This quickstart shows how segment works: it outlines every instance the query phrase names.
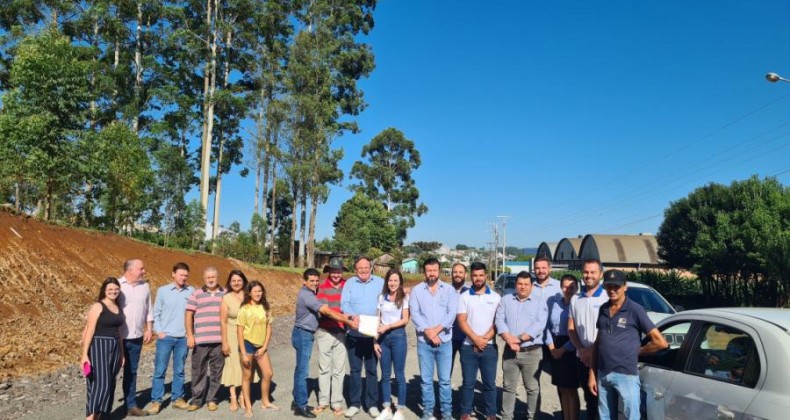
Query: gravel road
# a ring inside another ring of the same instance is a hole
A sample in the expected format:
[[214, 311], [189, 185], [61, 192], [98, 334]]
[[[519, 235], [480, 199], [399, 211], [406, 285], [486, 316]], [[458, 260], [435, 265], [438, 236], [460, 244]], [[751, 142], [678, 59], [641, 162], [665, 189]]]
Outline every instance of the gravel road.
[[[66, 369], [36, 377], [14, 379], [0, 384], [0, 419], [84, 419], [85, 385], [76, 364]], [[274, 368], [273, 401], [284, 410], [274, 413], [264, 413], [260, 408], [259, 387], [257, 394], [253, 393], [255, 418], [294, 418], [288, 408], [291, 403], [292, 378], [295, 362], [294, 351], [289, 342], [293, 316], [284, 316], [276, 319], [273, 325], [272, 348], [271, 356]], [[408, 387], [406, 418], [415, 419], [422, 415], [416, 345], [416, 339], [413, 328], [409, 325], [409, 349], [407, 355], [406, 372]], [[165, 397], [165, 407], [159, 415], [152, 417], [158, 420], [171, 419], [243, 419], [243, 409], [231, 414], [227, 400], [227, 391], [223, 390], [220, 395], [224, 399], [216, 412], [208, 412], [205, 408], [190, 414], [169, 406], [169, 393]], [[550, 383], [550, 376], [543, 374], [541, 380], [542, 396], [540, 420], [561, 418], [560, 407], [556, 391]], [[153, 370], [153, 350], [143, 352], [138, 373], [138, 401], [145, 405], [150, 401], [151, 381]], [[309, 384], [311, 390], [310, 405], [316, 405], [317, 374], [316, 357], [312, 357]], [[524, 387], [519, 389], [519, 396], [516, 408], [516, 418], [523, 418], [526, 410]], [[459, 395], [457, 391], [461, 383], [461, 370], [457, 364], [452, 379], [454, 401], [458, 401]], [[119, 401], [121, 395], [119, 375], [113, 412], [111, 418], [120, 418]], [[189, 390], [190, 370], [190, 361], [187, 359], [187, 390]], [[360, 420], [371, 419], [366, 413], [358, 413], [355, 419]], [[497, 384], [501, 387], [501, 368], [498, 368]], [[334, 419], [331, 411], [319, 417]], [[479, 389], [475, 396], [476, 402], [482, 399]], [[169, 392], [170, 375], [166, 380], [166, 391]], [[501, 388], [499, 401], [501, 405]]]

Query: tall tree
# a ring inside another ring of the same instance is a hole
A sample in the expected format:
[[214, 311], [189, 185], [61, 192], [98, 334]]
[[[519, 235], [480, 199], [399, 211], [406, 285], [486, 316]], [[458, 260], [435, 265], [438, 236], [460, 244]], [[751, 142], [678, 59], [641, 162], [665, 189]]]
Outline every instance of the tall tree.
[[415, 218], [425, 214], [428, 210], [427, 206], [419, 201], [419, 191], [412, 176], [414, 171], [418, 169], [421, 164], [420, 155], [413, 142], [405, 137], [401, 131], [394, 128], [388, 128], [374, 137], [369, 144], [363, 147], [361, 155], [367, 161], [356, 161], [352, 167], [351, 178], [360, 179], [360, 183], [352, 187], [353, 191], [361, 192], [383, 202], [398, 230], [398, 240], [401, 245], [406, 237], [407, 229], [415, 226]]
[[49, 29], [37, 36], [29, 37], [22, 41], [16, 54], [11, 72], [10, 83], [15, 87], [3, 97], [5, 123], [2, 124], [7, 138], [21, 154], [17, 158], [25, 159], [28, 172], [27, 178], [41, 187], [44, 206], [43, 215], [48, 220], [53, 217], [57, 197], [71, 192], [76, 178], [80, 177], [77, 149], [77, 141], [86, 122], [88, 105], [91, 99], [88, 82], [85, 75], [90, 73], [91, 65], [89, 51], [85, 48], [72, 45], [67, 38], [54, 29]]

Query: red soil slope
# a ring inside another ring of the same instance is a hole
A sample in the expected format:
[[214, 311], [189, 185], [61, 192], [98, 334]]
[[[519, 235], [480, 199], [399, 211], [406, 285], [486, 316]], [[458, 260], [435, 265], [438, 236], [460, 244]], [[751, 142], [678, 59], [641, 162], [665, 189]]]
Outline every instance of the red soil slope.
[[282, 271], [255, 269], [242, 262], [202, 253], [189, 253], [162, 248], [113, 234], [80, 230], [53, 225], [0, 211], [0, 379], [51, 371], [76, 362], [80, 356], [79, 336], [84, 324], [84, 315], [87, 308], [97, 297], [100, 284], [108, 276], [120, 277], [124, 260], [137, 257], [144, 261], [153, 293], [160, 286], [170, 281], [171, 268], [175, 262], [184, 261], [191, 267], [190, 285], [200, 285], [202, 269], [208, 266], [217, 266], [223, 286], [229, 271], [234, 268], [242, 269], [249, 279], [263, 280], [275, 314], [292, 312], [300, 280], [298, 275]]

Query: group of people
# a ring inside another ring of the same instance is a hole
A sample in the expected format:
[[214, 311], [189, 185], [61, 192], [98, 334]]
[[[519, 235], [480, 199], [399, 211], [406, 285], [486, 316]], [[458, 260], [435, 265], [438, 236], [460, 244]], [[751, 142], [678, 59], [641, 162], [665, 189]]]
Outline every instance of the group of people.
[[[552, 279], [550, 259], [541, 256], [534, 260], [534, 278], [527, 272], [518, 273], [514, 292], [501, 296], [488, 285], [486, 265], [476, 261], [469, 266], [470, 279], [467, 283], [467, 267], [459, 263], [452, 265], [450, 284], [440, 280], [440, 262], [432, 257], [423, 262], [424, 281], [408, 289], [402, 275], [397, 269], [390, 269], [383, 278], [373, 275], [371, 259], [359, 256], [354, 262], [354, 277], [343, 279], [346, 269], [339, 259], [332, 259], [323, 274], [312, 267], [303, 273], [303, 287], [298, 291], [291, 339], [296, 355], [291, 408], [295, 415], [312, 419], [326, 411], [349, 419], [364, 409], [376, 420], [403, 420], [406, 397], [405, 365], [408, 345], [405, 327], [411, 322], [416, 332], [424, 420], [452, 419], [454, 410], [464, 420], [472, 418], [475, 384], [480, 374], [483, 397], [479, 410], [488, 420], [497, 418], [496, 372], [499, 356], [497, 334], [503, 343], [502, 419], [513, 419], [519, 380], [527, 391], [527, 418], [534, 419], [540, 408], [540, 375], [548, 371], [559, 395], [564, 419], [579, 419], [578, 387], [583, 387], [588, 419], [617, 418], [620, 399], [626, 418], [639, 419], [640, 406], [637, 355], [667, 348], [667, 343], [639, 305], [625, 298], [626, 275], [617, 269], [603, 272], [600, 261], [588, 260], [583, 263], [581, 291], [577, 291], [578, 280], [572, 275]], [[189, 266], [180, 262], [173, 267], [173, 282], [158, 289], [153, 306], [142, 260], [128, 260], [121, 279], [107, 278], [102, 284], [98, 300], [88, 311], [81, 362], [87, 378], [86, 416], [90, 420], [110, 411], [117, 372], [123, 367], [123, 389], [126, 413], [138, 417], [161, 411], [165, 376], [171, 357], [174, 363], [171, 400], [176, 408], [194, 411], [207, 404], [210, 411], [216, 410], [219, 386], [229, 387], [231, 412], [243, 408], [246, 416], [253, 416], [249, 389], [256, 373], [261, 375], [262, 410], [278, 411], [268, 395], [273, 374], [269, 351], [272, 316], [263, 283], [248, 280], [240, 270], [231, 271], [224, 288], [219, 286], [217, 269], [205, 268], [202, 288], [188, 286]], [[145, 412], [136, 403], [136, 376], [141, 347], [156, 333], [157, 338], [151, 405]], [[318, 354], [318, 397], [316, 407], [309, 407], [308, 375], [314, 343]], [[450, 378], [457, 356], [462, 370], [461, 398], [453, 408]], [[188, 352], [192, 348], [192, 400], [184, 400], [184, 368]], [[344, 410], [343, 378], [349, 368], [348, 405]], [[390, 380], [394, 372], [397, 386], [394, 400]], [[438, 380], [438, 411], [434, 390], [434, 374]], [[649, 337], [643, 347], [641, 336]]]
[[[402, 419], [406, 392], [405, 365], [407, 347], [405, 327], [411, 320], [416, 331], [424, 420], [452, 419], [454, 411], [464, 420], [472, 418], [475, 383], [480, 375], [483, 396], [480, 410], [487, 419], [496, 419], [497, 409], [496, 371], [499, 357], [496, 335], [502, 338], [502, 419], [513, 419], [519, 380], [527, 392], [527, 418], [534, 419], [540, 408], [540, 375], [548, 371], [560, 397], [564, 419], [578, 419], [580, 412], [579, 387], [583, 387], [588, 419], [617, 418], [620, 399], [627, 419], [640, 418], [637, 356], [668, 347], [642, 307], [626, 298], [626, 276], [620, 269], [603, 272], [599, 260], [586, 260], [582, 266], [583, 287], [578, 292], [578, 278], [568, 274], [557, 280], [551, 277], [551, 261], [543, 256], [534, 260], [535, 279], [527, 272], [518, 273], [514, 292], [501, 296], [488, 286], [486, 265], [477, 261], [469, 266], [471, 281], [467, 284], [467, 267], [459, 263], [452, 265], [450, 284], [440, 280], [440, 262], [432, 258], [423, 262], [424, 281], [411, 288], [404, 288], [402, 274], [393, 268], [382, 278], [372, 275], [370, 258], [358, 257], [353, 265], [355, 276], [343, 280], [344, 266], [335, 261], [325, 268], [326, 278], [313, 268], [303, 273], [304, 284], [298, 295], [292, 341], [296, 354], [292, 408], [297, 416], [312, 418], [326, 410], [350, 418], [365, 408], [376, 420]], [[318, 350], [318, 404], [314, 409], [308, 406], [307, 376], [314, 340]], [[462, 374], [461, 397], [454, 410], [450, 379], [456, 357], [460, 358]], [[348, 409], [343, 410], [343, 379], [347, 362], [349, 367]], [[375, 332], [362, 326], [371, 316], [379, 322]], [[397, 405], [393, 405], [391, 385], [393, 370], [397, 386]], [[438, 379], [438, 411], [434, 390], [434, 374]], [[648, 336], [647, 344], [642, 347], [642, 335]], [[365, 375], [364, 400], [362, 382], [363, 366]]]
[[[123, 367], [123, 394], [125, 414], [131, 416], [146, 416], [160, 413], [165, 392], [165, 375], [172, 358], [171, 402], [175, 408], [196, 412], [206, 404], [209, 411], [217, 411], [217, 395], [221, 385], [229, 388], [231, 412], [243, 408], [247, 417], [253, 416], [250, 388], [254, 375], [261, 375], [261, 409], [272, 411], [280, 410], [270, 401], [269, 392], [273, 373], [268, 351], [271, 334], [270, 325], [273, 319], [264, 285], [258, 281], [249, 281], [241, 270], [231, 270], [224, 287], [220, 286], [216, 267], [208, 267], [203, 270], [203, 286], [195, 288], [187, 284], [191, 268], [181, 261], [172, 267], [172, 281], [156, 290], [156, 300], [152, 301], [150, 288], [144, 277], [146, 273], [143, 260], [133, 259], [124, 262], [123, 275], [119, 278], [109, 277], [102, 283], [97, 302], [90, 307], [82, 337], [82, 354], [80, 362], [87, 384], [86, 419], [96, 419], [110, 413], [117, 375]], [[138, 406], [136, 395], [137, 370], [143, 345], [151, 341], [156, 334], [154, 373], [151, 388], [151, 403], [147, 411]], [[185, 366], [189, 350], [191, 350], [191, 400], [185, 400]]]

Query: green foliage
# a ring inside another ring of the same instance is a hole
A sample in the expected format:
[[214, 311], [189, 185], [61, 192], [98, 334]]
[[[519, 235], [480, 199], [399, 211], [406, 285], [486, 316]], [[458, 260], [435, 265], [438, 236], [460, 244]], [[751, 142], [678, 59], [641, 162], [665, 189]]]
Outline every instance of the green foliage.
[[0, 154], [0, 166], [9, 166], [1, 174], [6, 180], [13, 179], [36, 185], [39, 195], [28, 198], [32, 201], [45, 200], [44, 218], [50, 219], [55, 212], [56, 197], [63, 197], [71, 192], [75, 179], [79, 179], [81, 170], [78, 158], [77, 142], [86, 121], [86, 109], [91, 96], [85, 76], [89, 71], [91, 65], [85, 48], [72, 45], [68, 39], [54, 30], [46, 30], [39, 35], [26, 37], [18, 47], [10, 74], [10, 82], [13, 88], [4, 95], [2, 101], [4, 106], [0, 130], [5, 143]]
[[438, 249], [442, 246], [442, 242], [432, 241], [418, 241], [411, 244], [425, 252], [430, 252]]
[[373, 248], [388, 252], [398, 246], [396, 229], [390, 222], [389, 215], [381, 203], [361, 193], [357, 193], [342, 205], [333, 224], [335, 231], [334, 237], [338, 250], [353, 255], [365, 254]]
[[415, 147], [414, 142], [406, 138], [402, 131], [389, 127], [374, 137], [369, 144], [363, 147], [361, 156], [368, 161], [358, 161], [353, 164], [350, 177], [360, 179], [360, 183], [351, 187], [354, 192], [361, 192], [382, 202], [390, 214], [390, 218], [397, 228], [397, 241], [402, 244], [406, 237], [407, 229], [415, 226], [415, 218], [425, 214], [428, 210], [427, 206], [419, 201], [419, 191], [412, 176], [414, 171], [421, 165], [420, 155]]
[[790, 211], [790, 190], [771, 177], [763, 180], [753, 177], [744, 181], [735, 181], [729, 186], [711, 184], [693, 191], [689, 196], [671, 204], [665, 212], [665, 218], [658, 232], [659, 255], [673, 267], [690, 269], [702, 279], [702, 293], [707, 297], [719, 298], [730, 304], [784, 306], [790, 299]]
[[469, 250], [469, 246], [462, 244], [457, 244], [455, 248], [457, 250]]

